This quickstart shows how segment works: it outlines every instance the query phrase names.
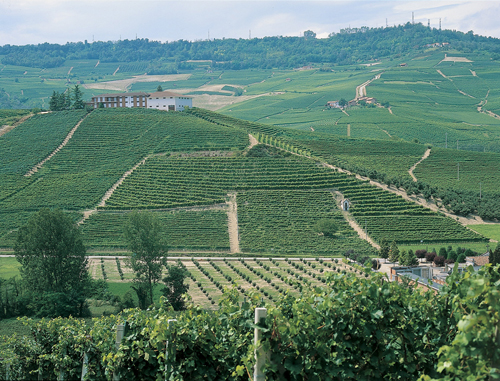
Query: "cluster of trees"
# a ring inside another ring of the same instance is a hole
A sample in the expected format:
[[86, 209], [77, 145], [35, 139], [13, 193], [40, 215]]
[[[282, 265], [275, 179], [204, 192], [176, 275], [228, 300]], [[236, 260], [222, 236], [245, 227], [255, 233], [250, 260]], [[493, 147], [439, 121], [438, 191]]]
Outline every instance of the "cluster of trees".
[[168, 244], [164, 235], [162, 225], [157, 216], [149, 212], [144, 212], [140, 213], [135, 211], [131, 213], [128, 221], [125, 227], [124, 233], [131, 255], [128, 259], [127, 264], [134, 272], [135, 275], [133, 288], [137, 295], [139, 302], [139, 307], [144, 309], [153, 304], [154, 304], [154, 290], [162, 278], [162, 270], [166, 267], [169, 273], [163, 280], [164, 287], [161, 291], [172, 307], [176, 310], [184, 310], [185, 304], [182, 295], [186, 293], [189, 286], [183, 283], [187, 275], [183, 267], [179, 265], [167, 265]]
[[303, 37], [284, 37], [280, 36], [248, 39], [224, 39], [192, 42], [183, 40], [163, 43], [146, 39], [126, 40], [88, 43], [87, 41], [62, 45], [48, 43], [22, 46], [6, 45], [0, 47], [0, 55], [4, 55], [1, 63], [6, 64], [45, 68], [61, 66], [68, 59], [98, 59], [102, 62], [126, 62], [145, 61], [152, 62], [150, 69], [152, 74], [163, 74], [189, 68], [188, 60], [212, 60], [214, 68], [233, 69], [260, 68], [294, 68], [312, 63], [349, 64], [390, 56], [399, 55], [420, 49], [425, 49], [425, 45], [438, 42], [448, 42], [452, 48], [467, 52], [479, 50], [490, 52], [495, 58], [500, 56], [500, 39], [475, 35], [471, 32], [465, 33], [455, 31], [433, 29], [420, 24], [407, 24], [398, 26], [375, 28], [351, 28], [343, 30], [339, 33], [332, 33], [327, 39], [317, 39], [314, 31], [305, 31]]
[[[439, 249], [437, 254], [434, 248], [433, 251], [429, 252], [425, 249], [417, 250], [400, 251], [395, 241], [389, 244], [389, 243], [386, 239], [382, 239], [379, 252], [380, 257], [403, 266], [417, 266], [419, 263], [418, 259], [424, 259], [428, 262], [432, 262], [438, 266], [443, 266], [445, 263], [452, 264], [456, 262], [461, 263], [466, 263], [466, 257], [478, 256], [478, 253], [471, 250], [459, 247], [454, 251], [451, 245], [446, 248], [443, 247]], [[496, 250], [490, 256], [490, 263], [496, 264], [500, 262], [500, 245], [498, 245]], [[495, 255], [498, 255], [498, 262], [495, 261]]]
[[358, 263], [365, 266], [372, 266], [372, 262], [369, 256], [364, 255], [360, 253], [358, 253], [351, 249], [351, 250], [346, 251], [344, 254], [345, 258], [349, 259]]
[[[0, 318], [20, 315], [46, 317], [89, 316], [90, 312], [87, 300], [92, 297], [112, 299], [122, 308], [135, 306], [129, 295], [122, 302], [108, 293], [106, 284], [103, 280], [97, 281], [92, 279], [88, 272], [88, 261], [85, 248], [78, 228], [69, 216], [60, 210], [42, 209], [31, 217], [26, 225], [20, 228], [14, 249], [16, 258], [20, 264], [21, 281], [14, 278], [8, 280], [0, 279]], [[129, 259], [128, 264], [135, 273], [133, 288], [137, 295], [140, 307], [144, 309], [153, 304], [153, 290], [160, 281], [168, 250], [160, 222], [153, 214], [133, 212], [125, 228], [125, 234], [132, 254]], [[168, 266], [168, 275], [163, 279], [165, 287], [162, 291], [168, 303], [176, 310], [184, 310], [184, 300], [182, 296], [189, 288], [184, 282], [187, 275], [182, 266]]]
[[26, 97], [20, 97], [13, 94], [8, 94], [5, 90], [4, 88], [0, 88], [0, 109], [21, 109], [29, 107], [27, 104], [28, 102], [28, 98]]
[[405, 250], [400, 251], [395, 241], [390, 244], [386, 239], [382, 239], [379, 252], [381, 258], [385, 259], [389, 259], [392, 263], [399, 263], [400, 266], [417, 266], [419, 263], [417, 256], [411, 249], [407, 251]]
[[65, 91], [61, 93], [54, 91], [50, 98], [49, 105], [49, 109], [52, 111], [58, 111], [74, 109], [85, 109], [85, 103], [83, 100], [83, 93], [80, 88], [79, 85], [75, 85], [73, 88], [69, 88]]
[[496, 265], [500, 264], [500, 243], [498, 243], [494, 251], [490, 251], [489, 254], [489, 263], [493, 264], [491, 265]]

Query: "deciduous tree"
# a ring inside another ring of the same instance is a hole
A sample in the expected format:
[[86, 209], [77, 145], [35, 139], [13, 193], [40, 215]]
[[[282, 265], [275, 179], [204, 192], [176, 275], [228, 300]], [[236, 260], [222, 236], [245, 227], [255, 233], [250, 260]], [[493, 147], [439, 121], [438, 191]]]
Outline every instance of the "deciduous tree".
[[31, 302], [30, 306], [33, 312], [41, 316], [82, 316], [86, 309], [85, 298], [90, 279], [88, 273], [88, 263], [84, 246], [77, 227], [70, 218], [60, 210], [42, 209], [28, 220], [27, 224], [20, 229], [15, 247], [16, 258], [21, 265], [20, 272], [25, 286], [31, 294]]
[[124, 235], [131, 253], [126, 265], [135, 272], [134, 289], [138, 296], [141, 308], [146, 307], [153, 303], [153, 294], [154, 288], [161, 278], [162, 269], [165, 265], [168, 251], [168, 247], [161, 224], [157, 216], [150, 212], [132, 212], [124, 229]]
[[338, 229], [336, 224], [333, 220], [324, 218], [326, 219], [320, 219], [314, 226], [314, 230], [318, 233], [322, 233], [325, 237], [329, 237], [333, 236]]
[[162, 290], [163, 294], [167, 299], [169, 303], [175, 311], [185, 310], [185, 302], [182, 296], [189, 290], [189, 285], [185, 284], [184, 281], [187, 275], [185, 269], [180, 266], [172, 265], [168, 267], [168, 274], [163, 280], [165, 286]]

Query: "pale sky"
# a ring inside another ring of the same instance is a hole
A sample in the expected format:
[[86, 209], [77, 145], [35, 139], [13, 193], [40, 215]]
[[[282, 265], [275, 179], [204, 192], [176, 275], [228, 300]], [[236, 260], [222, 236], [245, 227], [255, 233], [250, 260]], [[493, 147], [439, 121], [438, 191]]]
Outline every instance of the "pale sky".
[[343, 0], [317, 1], [291, 0], [264, 1], [260, 0], [244, 1], [180, 0], [176, 1], [166, 0], [0, 0], [0, 46], [8, 44], [14, 45], [35, 44], [46, 42], [63, 44], [67, 42], [88, 41], [114, 41], [122, 39], [146, 38], [163, 42], [182, 39], [191, 41], [212, 38], [248, 38], [250, 33], [252, 37], [279, 36], [299, 36], [306, 30], [312, 30], [321, 38], [347, 27], [381, 27], [387, 25], [403, 24], [410, 21], [414, 11], [415, 22], [422, 22], [425, 26], [430, 18], [431, 27], [438, 27], [440, 17], [443, 29], [452, 29], [465, 32], [473, 30], [475, 34], [500, 38], [500, 1], [449, 1], [437, 0], [407, 1], [403, 0], [383, 1], [375, 0], [363, 1]]

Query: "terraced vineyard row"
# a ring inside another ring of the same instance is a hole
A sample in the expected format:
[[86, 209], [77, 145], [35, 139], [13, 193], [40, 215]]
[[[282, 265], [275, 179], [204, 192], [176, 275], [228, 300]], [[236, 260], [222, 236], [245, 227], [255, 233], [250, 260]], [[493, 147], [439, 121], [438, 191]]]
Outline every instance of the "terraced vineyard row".
[[156, 208], [195, 205], [204, 205], [222, 202], [229, 191], [234, 191], [256, 189], [306, 189], [333, 188], [355, 183], [358, 181], [344, 174], [319, 166], [312, 161], [299, 158], [203, 158], [153, 157], [129, 176], [106, 203], [106, 208]]
[[369, 235], [378, 242], [385, 238], [390, 241], [395, 241], [399, 244], [418, 243], [422, 241], [428, 242], [473, 242], [486, 240], [484, 237], [473, 232], [452, 219], [441, 215], [414, 203], [405, 200], [400, 196], [369, 185], [365, 184], [360, 186], [344, 189], [343, 193], [351, 202], [350, 211], [357, 221], [359, 225], [366, 228]]
[[409, 177], [408, 171], [422, 156], [427, 148], [423, 145], [403, 142], [396, 144], [392, 141], [377, 140], [339, 139], [330, 138], [309, 141], [304, 145], [317, 155], [330, 164], [353, 171], [354, 172], [364, 174], [370, 172], [377, 172], [392, 177]]
[[61, 112], [35, 115], [8, 133], [0, 136], [0, 175], [9, 174], [14, 174], [23, 175], [30, 169], [40, 161], [47, 156], [62, 143], [68, 133], [85, 115], [85, 111], [65, 111]]
[[[304, 154], [320, 158], [330, 164], [356, 172], [375, 171], [393, 177], [407, 177], [409, 168], [419, 160], [426, 150], [424, 145], [405, 142], [394, 143], [394, 141], [343, 138], [335, 137], [328, 133], [317, 132], [313, 133], [289, 129], [282, 129], [272, 126], [251, 122], [239, 120], [231, 117], [200, 109], [195, 109], [189, 112], [203, 119], [230, 126], [243, 129], [253, 134], [263, 143], [279, 147], [290, 152]], [[366, 118], [372, 118], [363, 110], [357, 110], [362, 114], [366, 114]]]
[[418, 204], [407, 201], [400, 196], [395, 194], [367, 184], [364, 184], [357, 187], [353, 187], [343, 190], [344, 196], [350, 199], [351, 203], [350, 212], [356, 217], [390, 215], [408, 215], [417, 216], [436, 215], [436, 213]]
[[424, 242], [428, 243], [432, 242], [436, 243], [443, 242], [474, 242], [487, 241], [487, 239], [466, 228], [457, 222], [449, 218], [437, 216], [427, 216], [423, 217], [398, 215], [400, 216], [393, 216], [366, 217], [358, 218], [358, 222], [363, 226], [367, 225], [368, 234], [380, 242], [384, 238], [390, 241], [394, 240], [399, 244], [408, 244]]
[[[229, 250], [229, 243], [227, 221], [227, 215], [225, 211], [217, 210], [207, 210], [204, 211], [153, 212], [158, 216], [164, 227], [164, 233], [171, 250], [176, 250], [188, 248], [192, 250]], [[119, 213], [100, 212], [90, 216], [81, 227], [85, 245], [92, 247], [113, 247], [122, 248], [127, 246], [123, 236], [123, 231], [128, 217], [127, 213]]]
[[[347, 250], [355, 250], [367, 255], [373, 255], [375, 250], [365, 241], [360, 239], [344, 219], [331, 193], [325, 190], [266, 191], [256, 190], [242, 192], [237, 194], [238, 214], [238, 221], [240, 228], [240, 247], [245, 252], [290, 253], [324, 254], [341, 256]], [[334, 220], [339, 229], [337, 234], [332, 238], [321, 235], [314, 231], [315, 222], [323, 218]]]
[[60, 144], [68, 132], [83, 116], [84, 112], [58, 112], [34, 116], [15, 129], [0, 138], [0, 221], [8, 219], [8, 223], [0, 223], [0, 237], [25, 223], [28, 213], [17, 213], [17, 221], [11, 221], [17, 210], [34, 211], [44, 207], [77, 210], [94, 208], [108, 189], [129, 169], [147, 155], [164, 150], [188, 152], [203, 150], [225, 150], [242, 149], [248, 145], [248, 136], [246, 132], [205, 122], [191, 115], [138, 109], [94, 110], [81, 124], [67, 145], [59, 152], [37, 173], [28, 179], [21, 175], [42, 160]]
[[449, 150], [437, 148], [433, 150], [428, 158], [418, 165], [414, 173], [418, 179], [433, 186], [437, 186], [443, 188], [465, 189], [479, 193], [481, 183], [481, 190], [484, 192], [498, 192], [500, 181], [500, 154], [494, 153], [481, 153], [459, 150]]

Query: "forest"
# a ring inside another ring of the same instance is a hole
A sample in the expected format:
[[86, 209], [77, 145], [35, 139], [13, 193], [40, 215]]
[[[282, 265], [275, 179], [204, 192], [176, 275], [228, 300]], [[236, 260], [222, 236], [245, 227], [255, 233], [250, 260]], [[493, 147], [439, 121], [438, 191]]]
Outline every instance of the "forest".
[[42, 68], [52, 68], [62, 66], [66, 60], [89, 59], [97, 59], [101, 62], [125, 62], [150, 61], [147, 74], [171, 74], [175, 72], [195, 68], [187, 60], [210, 60], [214, 69], [236, 70], [252, 68], [269, 69], [273, 68], [288, 69], [310, 64], [345, 65], [392, 56], [397, 57], [408, 53], [425, 49], [427, 44], [447, 42], [449, 47], [466, 53], [474, 52], [479, 50], [489, 52], [495, 60], [500, 59], [500, 40], [495, 38], [479, 36], [470, 31], [466, 33], [425, 27], [423, 24], [408, 24], [391, 27], [371, 28], [364, 27], [343, 29], [338, 33], [331, 33], [327, 39], [317, 39], [313, 31], [305, 31], [303, 37], [288, 37], [278, 36], [248, 39], [219, 39], [199, 41], [178, 40], [164, 43], [147, 39], [87, 42], [69, 42], [64, 45], [46, 43], [35, 45], [16, 46], [8, 44], [0, 47], [1, 62], [6, 65], [13, 65]]

